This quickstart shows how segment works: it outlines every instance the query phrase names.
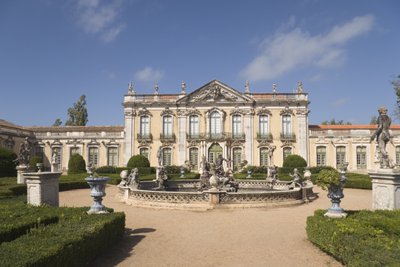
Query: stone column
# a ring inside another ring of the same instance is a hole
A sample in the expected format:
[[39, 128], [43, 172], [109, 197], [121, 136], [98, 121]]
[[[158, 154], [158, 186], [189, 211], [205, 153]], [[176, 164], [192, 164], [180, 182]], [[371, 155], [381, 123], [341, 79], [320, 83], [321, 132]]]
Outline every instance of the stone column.
[[308, 142], [309, 138], [308, 137], [308, 113], [310, 113], [306, 110], [298, 110], [297, 113], [298, 129], [297, 138], [297, 142], [299, 146], [299, 155], [301, 156], [309, 163]]
[[27, 203], [32, 205], [39, 206], [45, 204], [58, 207], [59, 205], [59, 178], [62, 172], [38, 172], [34, 173], [24, 173], [25, 180], [27, 185]]
[[179, 166], [184, 164], [186, 159], [186, 120], [187, 120], [185, 115], [181, 114], [182, 115], [178, 115], [178, 160], [177, 165]]
[[253, 116], [254, 114], [250, 111], [248, 114], [244, 115], [244, 123], [245, 143], [245, 154], [246, 158], [241, 160], [246, 160], [248, 161], [248, 165], [254, 165], [253, 160], [253, 143], [254, 139], [253, 134]]
[[369, 171], [369, 175], [372, 179], [372, 207], [374, 210], [381, 209], [389, 210], [400, 209], [400, 170], [396, 169], [377, 169], [379, 170]]
[[135, 122], [134, 118], [136, 114], [135, 114], [134, 110], [130, 108], [126, 108], [124, 113], [125, 125], [125, 140], [124, 153], [124, 165], [126, 165], [130, 158], [134, 155], [135, 151], [134, 152], [135, 132]]

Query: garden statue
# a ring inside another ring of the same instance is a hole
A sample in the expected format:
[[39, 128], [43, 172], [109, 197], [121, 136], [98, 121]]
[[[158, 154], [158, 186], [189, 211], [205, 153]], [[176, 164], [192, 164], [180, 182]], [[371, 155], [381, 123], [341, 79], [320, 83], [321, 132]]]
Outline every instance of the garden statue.
[[268, 156], [269, 164], [272, 165], [273, 165], [273, 154], [276, 148], [276, 146], [271, 146], [268, 151]]
[[30, 161], [31, 146], [30, 145], [28, 137], [26, 137], [23, 143], [21, 143], [19, 151], [18, 157], [16, 160], [17, 163], [18, 161], [18, 165], [23, 165], [28, 166]]
[[389, 141], [390, 141], [390, 137], [389, 128], [391, 124], [391, 119], [387, 114], [387, 109], [384, 107], [382, 107], [378, 109], [379, 115], [377, 119], [377, 121], [378, 127], [375, 132], [371, 137], [371, 141], [375, 139], [375, 137], [378, 144], [378, 148], [380, 153], [380, 164], [381, 168], [393, 168], [396, 166], [395, 165], [391, 159], [390, 159], [386, 150], [386, 146]]
[[120, 175], [121, 179], [121, 183], [120, 181], [119, 186], [127, 186], [128, 182], [128, 170], [125, 170], [121, 171]]
[[166, 174], [165, 166], [164, 168], [163, 166], [158, 169], [158, 173], [157, 177], [155, 181], [156, 181], [157, 185], [156, 189], [160, 190], [164, 190], [166, 187], [166, 182], [168, 179], [167, 172]]
[[162, 149], [160, 146], [157, 152], [158, 166], [163, 166], [163, 156]]
[[293, 173], [293, 174], [288, 173], [292, 178], [293, 179], [291, 184], [289, 185], [289, 189], [294, 189], [296, 186], [297, 185], [300, 187], [304, 186], [303, 185], [303, 179], [300, 174], [297, 168], [294, 168]]
[[223, 155], [219, 155], [216, 161], [215, 166], [215, 174], [218, 176], [224, 176], [225, 172], [224, 173], [223, 161], [227, 162], [229, 161], [221, 156]]
[[268, 167], [268, 174], [266, 180], [268, 183], [268, 185], [269, 189], [273, 189], [274, 186], [278, 180], [277, 173], [277, 166], [273, 165], [273, 166]]
[[126, 185], [130, 187], [132, 189], [140, 189], [140, 184], [138, 168], [134, 168], [133, 170], [132, 168], [130, 175], [128, 176], [127, 183]]

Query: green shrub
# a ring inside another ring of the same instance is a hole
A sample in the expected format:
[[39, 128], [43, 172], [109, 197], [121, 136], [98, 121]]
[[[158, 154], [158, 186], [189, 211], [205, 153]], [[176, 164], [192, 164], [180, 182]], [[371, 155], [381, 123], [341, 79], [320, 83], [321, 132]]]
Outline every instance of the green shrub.
[[340, 185], [340, 175], [338, 171], [333, 169], [324, 169], [320, 171], [315, 181], [315, 183], [323, 189], [323, 190], [327, 190], [327, 188], [331, 185]]
[[116, 167], [112, 166], [102, 166], [95, 169], [96, 173], [116, 173]]
[[133, 155], [129, 160], [127, 164], [127, 167], [131, 168], [142, 167], [150, 167], [150, 163], [148, 159], [145, 156], [141, 155]]
[[70, 158], [68, 164], [68, 174], [73, 174], [86, 172], [86, 165], [85, 161], [81, 155], [79, 154], [73, 154]]
[[367, 189], [372, 189], [372, 182], [370, 176], [365, 174], [351, 173], [346, 173], [347, 180], [344, 187], [347, 188]]
[[293, 170], [295, 168], [299, 168], [303, 167], [303, 168], [307, 166], [307, 164], [306, 160], [299, 155], [295, 154], [290, 154], [292, 155], [288, 155], [283, 162], [283, 168], [288, 168]]
[[58, 223], [31, 229], [30, 232], [10, 242], [5, 242], [0, 245], [0, 257], [2, 260], [2, 266], [85, 266], [97, 256], [107, 250], [110, 246], [118, 241], [124, 235], [125, 217], [124, 213], [115, 213], [100, 215], [90, 215], [86, 214], [87, 208], [54, 208], [59, 218]]
[[254, 166], [248, 165], [248, 166], [244, 168], [241, 172], [241, 173], [246, 174], [250, 170], [252, 174], [259, 173], [267, 174], [268, 170], [268, 167], [266, 166]]
[[16, 169], [16, 163], [13, 161], [17, 159], [17, 155], [12, 151], [8, 149], [0, 147], [0, 177], [8, 177], [13, 176], [11, 177], [16, 177], [17, 174]]
[[[166, 169], [167, 174], [179, 174], [181, 173], [181, 169], [182, 167], [180, 166], [172, 165], [168, 165], [170, 166], [165, 166], [165, 171]], [[184, 166], [183, 168], [185, 172], [186, 173], [190, 171], [186, 168]]]
[[398, 222], [400, 219], [400, 211], [363, 211], [349, 212], [348, 217], [340, 219], [333, 219], [323, 216], [325, 211], [317, 210], [314, 215], [307, 218], [307, 224], [306, 229], [309, 240], [327, 253], [332, 255], [347, 266], [399, 266], [400, 258], [400, 226]]

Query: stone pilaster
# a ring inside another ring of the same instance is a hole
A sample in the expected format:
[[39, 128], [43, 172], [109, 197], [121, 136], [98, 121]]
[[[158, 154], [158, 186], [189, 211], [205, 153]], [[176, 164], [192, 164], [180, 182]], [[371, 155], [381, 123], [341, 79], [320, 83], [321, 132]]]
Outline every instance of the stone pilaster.
[[134, 110], [130, 108], [125, 108], [124, 116], [125, 128], [125, 140], [124, 153], [124, 165], [126, 165], [131, 156], [133, 156], [135, 152], [134, 150], [135, 132], [135, 115], [136, 115]]
[[253, 131], [254, 127], [253, 122], [253, 115], [251, 112], [245, 115], [244, 116], [244, 123], [245, 143], [245, 154], [246, 158], [241, 160], [246, 160], [248, 161], [248, 165], [254, 165], [253, 157], [254, 153], [253, 149], [254, 143], [253, 145], [254, 140]]
[[186, 121], [187, 119], [185, 115], [178, 115], [178, 160], [177, 165], [182, 165], [185, 163], [186, 157]]
[[305, 110], [298, 110], [297, 112], [298, 130], [297, 137], [297, 141], [299, 148], [299, 155], [303, 157], [308, 163], [309, 161], [308, 144], [309, 140], [308, 135], [308, 115], [309, 111]]

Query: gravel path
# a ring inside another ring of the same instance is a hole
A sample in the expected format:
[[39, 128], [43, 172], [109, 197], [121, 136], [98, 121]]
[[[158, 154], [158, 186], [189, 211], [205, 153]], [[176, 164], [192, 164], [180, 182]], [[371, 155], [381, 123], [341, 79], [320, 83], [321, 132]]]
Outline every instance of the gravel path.
[[[322, 252], [308, 241], [305, 229], [307, 216], [312, 215], [315, 209], [327, 209], [330, 205], [325, 192], [317, 188], [313, 191], [318, 192], [320, 197], [311, 203], [297, 206], [274, 208], [225, 210], [221, 209], [203, 212], [164, 210], [158, 210], [143, 208], [137, 208], [118, 202], [115, 196], [117, 192], [116, 186], [107, 186], [104, 205], [126, 213], [126, 235], [120, 244], [97, 259], [91, 266], [280, 266], [342, 266], [336, 260]], [[371, 209], [371, 191], [365, 190], [345, 189], [345, 197], [342, 203], [343, 209]], [[89, 189], [60, 192], [60, 206], [90, 206]]]

